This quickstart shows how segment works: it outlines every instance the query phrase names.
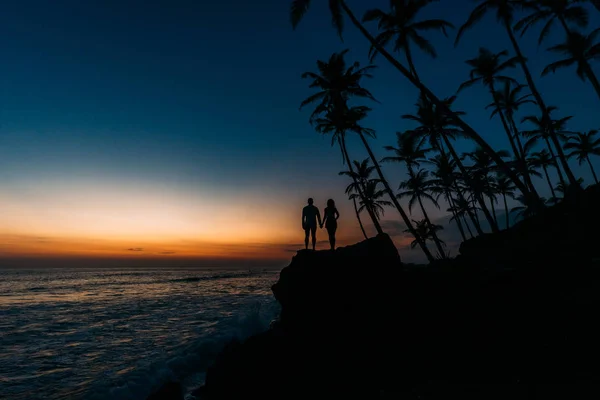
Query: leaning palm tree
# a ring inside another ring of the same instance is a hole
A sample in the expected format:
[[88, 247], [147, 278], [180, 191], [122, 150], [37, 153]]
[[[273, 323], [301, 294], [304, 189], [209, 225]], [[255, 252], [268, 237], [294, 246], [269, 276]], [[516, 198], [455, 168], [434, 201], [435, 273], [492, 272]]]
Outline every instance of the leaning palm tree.
[[552, 113], [559, 108], [551, 106], [547, 109], [550, 119], [544, 119], [543, 117], [533, 116], [526, 116], [522, 118], [521, 122], [528, 122], [534, 126], [534, 129], [521, 131], [521, 134], [528, 139], [525, 144], [525, 148], [531, 148], [541, 139], [545, 141], [548, 150], [552, 158], [560, 180], [563, 185], [566, 185], [559, 163], [556, 160], [557, 156], [556, 155], [550, 139], [550, 127], [554, 132], [554, 133], [561, 141], [565, 141], [573, 132], [569, 131], [566, 126], [569, 120], [573, 118], [572, 116], [568, 116], [557, 119], [552, 119]]
[[521, 196], [518, 196], [514, 198], [519, 202], [519, 205], [514, 207], [511, 209], [511, 213], [515, 213], [517, 217], [521, 219], [528, 218], [536, 214], [535, 210], [534, 210], [529, 206], [526, 203], [525, 199]]
[[[483, 196], [488, 197], [494, 218], [494, 224], [497, 224], [494, 203], [496, 202], [494, 184], [494, 177], [490, 174], [497, 171], [497, 168], [487, 153], [480, 148], [476, 148], [475, 150], [464, 154], [463, 158], [469, 158], [473, 161], [473, 165], [470, 168], [473, 179], [476, 184], [471, 193], [475, 196]], [[509, 153], [501, 149], [498, 153], [502, 156], [507, 157]]]
[[590, 61], [600, 58], [600, 43], [595, 43], [597, 37], [600, 32], [599, 27], [587, 35], [584, 35], [578, 32], [572, 32], [568, 34], [565, 42], [551, 47], [546, 50], [562, 54], [567, 57], [546, 66], [542, 72], [542, 77], [551, 72], [553, 73], [558, 69], [573, 65], [577, 66], [576, 72], [580, 79], [584, 81], [587, 79], [591, 82], [598, 96], [600, 97], [600, 82], [590, 66]]
[[455, 205], [452, 197], [452, 193], [456, 179], [456, 163], [443, 156], [441, 153], [426, 161], [435, 168], [431, 172], [432, 178], [430, 182], [432, 192], [437, 194], [436, 201], [439, 201], [439, 197], [443, 195], [446, 201], [450, 206], [449, 210], [453, 213], [453, 218], [457, 225], [463, 241], [467, 240], [461, 219], [457, 215], [454, 207]]
[[[437, 237], [437, 232], [444, 229], [441, 225], [437, 225], [429, 223], [424, 219], [417, 221], [413, 220], [415, 226], [421, 237], [422, 237], [426, 240], [430, 240], [435, 242], [439, 242], [444, 245], [446, 244]], [[414, 239], [410, 245], [411, 249], [414, 249], [418, 243]], [[439, 254], [440, 258], [445, 258], [446, 254], [443, 251]], [[406, 229], [405, 232], [409, 232]]]
[[505, 227], [507, 230], [510, 226], [510, 218], [508, 206], [507, 202], [507, 198], [514, 198], [515, 194], [515, 188], [511, 181], [506, 178], [505, 176], [500, 173], [497, 173], [496, 178], [496, 182], [495, 186], [498, 194], [502, 196], [505, 212]]
[[[492, 156], [497, 164], [511, 179], [522, 193], [527, 193], [528, 190], [519, 179], [517, 175], [505, 164], [501, 157], [496, 155], [493, 148], [470, 126], [466, 122], [462, 120], [458, 114], [454, 112], [428, 88], [405, 67], [399, 62], [382, 46], [378, 43], [374, 36], [370, 34], [348, 6], [344, 0], [329, 0], [328, 4], [331, 13], [333, 25], [341, 38], [344, 24], [343, 13], [348, 16], [352, 23], [379, 53], [389, 62], [425, 96], [437, 107], [445, 113], [454, 123], [458, 127], [463, 131], [464, 135], [474, 141]], [[312, 0], [292, 0], [290, 15], [292, 27], [296, 28], [310, 7]]]
[[582, 133], [577, 133], [576, 136], [570, 137], [565, 146], [565, 150], [572, 150], [568, 156], [577, 158], [580, 165], [585, 161], [588, 165], [597, 184], [599, 183], [598, 178], [590, 160], [590, 155], [600, 156], [600, 138], [595, 138], [595, 137], [599, 130], [592, 130]]
[[[405, 114], [401, 118], [415, 122], [419, 125], [412, 131], [423, 139], [421, 141], [427, 141], [430, 147], [436, 150], [445, 157], [448, 158], [447, 150], [457, 166], [467, 187], [473, 186], [468, 172], [462, 162], [451, 141], [465, 136], [463, 130], [456, 126], [446, 112], [429, 100], [426, 96], [421, 93], [416, 104], [417, 110], [416, 114]], [[479, 203], [487, 219], [490, 222], [492, 217], [482, 198], [476, 199]], [[479, 235], [483, 234], [475, 215], [468, 209], [469, 218], [470, 217]], [[451, 107], [457, 96], [452, 96], [443, 100], [447, 107]], [[460, 187], [455, 183], [455, 190], [458, 197], [464, 200], [464, 196]], [[464, 115], [465, 113], [461, 111], [454, 111], [459, 115]]]
[[[332, 134], [332, 145], [338, 143], [345, 162], [348, 166], [348, 171], [352, 174], [348, 175], [353, 179], [355, 185], [354, 188], [358, 192], [359, 196], [364, 197], [363, 185], [357, 180], [357, 176], [354, 171], [347, 149], [346, 142], [346, 134], [353, 129], [358, 120], [361, 118], [360, 113], [344, 106], [339, 108], [331, 107], [325, 114], [318, 117], [314, 117], [311, 122], [318, 133], [325, 134]], [[368, 209], [369, 215], [378, 234], [384, 233], [378, 220], [371, 210]]]
[[550, 188], [552, 199], [557, 199], [553, 184], [550, 178], [548, 171], [548, 166], [555, 166], [555, 163], [550, 153], [546, 148], [531, 154], [530, 161], [533, 166], [537, 168], [542, 168], [546, 181]]
[[468, 231], [472, 239], [474, 236], [471, 230], [466, 216], [472, 214], [476, 211], [468, 200], [464, 198], [453, 198], [451, 204], [453, 205], [446, 211], [452, 212], [454, 215], [450, 219], [450, 221], [457, 219], [461, 219]]
[[[344, 133], [351, 132], [358, 135], [367, 151], [379, 178], [390, 198], [393, 205], [398, 211], [403, 221], [407, 227], [412, 233], [417, 241], [421, 243], [421, 248], [430, 262], [434, 261], [433, 257], [426, 246], [424, 242], [413, 227], [408, 216], [397, 200], [384, 176], [378, 161], [373, 152], [366, 138], [367, 136], [374, 137], [376, 132], [372, 129], [363, 127], [360, 123], [367, 115], [371, 108], [364, 106], [349, 107], [345, 105], [338, 110], [335, 107], [328, 111], [329, 118], [324, 120], [326, 129], [342, 129]], [[377, 216], [372, 215], [373, 223], [378, 225], [378, 221]], [[332, 118], [334, 122], [333, 127], [331, 127], [331, 122]], [[315, 121], [319, 122], [323, 120], [319, 118]], [[381, 233], [379, 229], [377, 233]]]
[[339, 175], [344, 175], [352, 178], [353, 182], [347, 186], [345, 192], [353, 202], [356, 215], [361, 230], [365, 238], [368, 239], [368, 238], [360, 217], [360, 212], [358, 208], [356, 198], [361, 198], [360, 195], [361, 191], [366, 198], [365, 184], [371, 179], [371, 175], [375, 167], [369, 165], [369, 159], [367, 158], [360, 162], [354, 160], [352, 163], [354, 168], [344, 171], [339, 172]]
[[302, 78], [313, 80], [308, 87], [317, 89], [318, 91], [307, 98], [301, 103], [300, 108], [318, 102], [310, 118], [313, 119], [332, 105], [338, 106], [346, 102], [350, 97], [366, 98], [375, 100], [372, 94], [360, 85], [363, 78], [372, 78], [370, 71], [376, 67], [373, 65], [361, 68], [358, 61], [348, 66], [345, 60], [345, 56], [349, 50], [347, 49], [337, 53], [333, 53], [330, 57], [328, 61], [317, 60], [318, 73], [309, 71], [302, 74]]
[[[455, 41], [455, 47], [464, 33], [482, 19], [486, 13], [495, 11], [497, 19], [505, 30], [510, 40], [522, 69], [530, 89], [542, 114], [543, 120], [549, 120], [549, 116], [546, 105], [542, 97], [535, 84], [525, 58], [517, 41], [512, 27], [516, 10], [523, 7], [524, 1], [520, 0], [481, 0], [480, 2], [471, 13], [467, 20], [459, 29]], [[575, 177], [569, 166], [558, 138], [554, 133], [553, 129], [549, 123], [550, 129], [550, 139], [555, 147], [560, 161], [570, 183], [576, 186], [577, 182]], [[535, 204], [531, 207], [537, 207]]]
[[403, 163], [407, 166], [409, 173], [413, 173], [413, 168], [419, 166], [421, 161], [426, 158], [426, 154], [432, 149], [423, 148], [418, 133], [414, 131], [396, 132], [397, 140], [397, 146], [384, 146], [385, 150], [392, 152], [394, 156], [386, 156], [380, 161], [385, 162]]
[[469, 79], [460, 85], [458, 91], [474, 85], [480, 83], [487, 87], [492, 97], [502, 124], [510, 143], [515, 159], [519, 158], [519, 152], [504, 113], [500, 108], [496, 87], [496, 83], [511, 83], [516, 84], [516, 79], [503, 74], [506, 69], [513, 68], [518, 64], [518, 57], [512, 57], [506, 60], [502, 60], [503, 57], [508, 56], [508, 51], [504, 50], [498, 53], [493, 53], [489, 50], [485, 48], [479, 48], [478, 57], [465, 61], [472, 68], [470, 72]]
[[[378, 21], [378, 28], [380, 33], [374, 38], [380, 46], [385, 47], [393, 40], [393, 50], [396, 52], [403, 52], [405, 56], [410, 71], [416, 79], [420, 80], [415, 67], [411, 47], [413, 45], [433, 58], [437, 58], [437, 53], [430, 41], [421, 35], [421, 32], [431, 30], [440, 31], [447, 37], [446, 28], [455, 28], [452, 24], [442, 19], [432, 19], [418, 20], [417, 18], [423, 9], [433, 1], [431, 0], [390, 0], [390, 11], [386, 12], [379, 9], [372, 9], [366, 12], [363, 17], [363, 22]], [[372, 59], [378, 52], [376, 48], [372, 46], [371, 51]]]
[[538, 39], [538, 44], [541, 44], [551, 31], [556, 21], [560, 23], [567, 34], [572, 31], [568, 24], [573, 24], [580, 28], [585, 28], [589, 20], [589, 16], [585, 7], [577, 4], [583, 1], [561, 0], [538, 0], [523, 2], [524, 7], [531, 13], [517, 22], [513, 28], [516, 31], [520, 31], [522, 36], [526, 33], [528, 29], [540, 22], [546, 22], [540, 32]]
[[[439, 208], [439, 205], [430, 193], [431, 186], [428, 180], [429, 176], [429, 172], [423, 169], [421, 169], [415, 172], [411, 169], [409, 171], [409, 179], [400, 183], [399, 188], [400, 192], [396, 195], [400, 199], [406, 197], [410, 197], [408, 206], [411, 213], [415, 203], [418, 202], [424, 217], [428, 225], [432, 225], [431, 221], [422, 200], [426, 199], [430, 201], [433, 205]], [[432, 233], [435, 244], [440, 254], [444, 254], [442, 243], [433, 230]]]
[[[359, 198], [359, 202], [360, 206], [358, 210], [359, 213], [366, 209], [371, 209], [374, 213], [379, 220], [384, 214], [384, 206], [393, 206], [391, 202], [382, 199], [388, 194], [384, 189], [379, 189], [380, 180], [376, 179], [371, 179], [366, 183], [365, 188], [365, 195], [364, 199]], [[353, 198], [359, 197], [355, 194], [352, 195]]]
[[[346, 104], [348, 100], [355, 97], [375, 100], [372, 94], [360, 84], [362, 79], [371, 77], [370, 72], [373, 66], [363, 68], [357, 63], [353, 63], [349, 67], [345, 60], [348, 50], [332, 54], [328, 61], [318, 60], [316, 64], [319, 72], [305, 72], [301, 77], [311, 79], [310, 88], [318, 90], [302, 102], [300, 108], [318, 102], [309, 120], [316, 128], [318, 132], [325, 134], [332, 134], [332, 145], [338, 142], [344, 161], [352, 172], [352, 163], [347, 151], [345, 134], [353, 125], [355, 115], [347, 111]], [[378, 233], [383, 233], [382, 229], [375, 215], [369, 212], [372, 221]], [[363, 189], [359, 184], [356, 188], [360, 196]]]
[[514, 140], [520, 153], [520, 158], [526, 158], [525, 150], [520, 137], [519, 130], [516, 125], [515, 120], [515, 114], [524, 104], [535, 104], [535, 101], [531, 99], [532, 94], [522, 94], [521, 92], [527, 86], [520, 84], [514, 85], [509, 81], [505, 81], [499, 90], [496, 91], [495, 96], [495, 102], [488, 105], [486, 108], [492, 108], [491, 117], [492, 117], [502, 111], [506, 118], [507, 122], [511, 129]]

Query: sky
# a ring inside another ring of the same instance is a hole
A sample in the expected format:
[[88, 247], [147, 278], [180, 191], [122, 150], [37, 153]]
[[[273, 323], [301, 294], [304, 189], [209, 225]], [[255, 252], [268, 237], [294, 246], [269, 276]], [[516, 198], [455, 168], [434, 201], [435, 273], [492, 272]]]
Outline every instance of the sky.
[[[298, 110], [300, 102], [312, 93], [301, 73], [316, 70], [316, 62], [349, 47], [348, 60], [367, 65], [369, 44], [347, 19], [342, 42], [333, 29], [325, 1], [315, 1], [296, 31], [289, 25], [289, 1], [271, 0], [252, 2], [237, 0], [210, 1], [24, 1], [4, 3], [0, 19], [0, 49], [3, 55], [0, 71], [0, 266], [234, 266], [284, 266], [302, 245], [301, 210], [310, 196], [322, 210], [328, 198], [334, 198], [340, 212], [338, 245], [348, 245], [362, 239], [352, 205], [344, 193], [348, 180], [337, 173], [344, 169], [338, 148], [330, 146], [330, 138], [319, 136], [307, 122], [311, 109]], [[491, 15], [466, 34], [457, 47], [453, 46], [455, 30], [446, 38], [437, 32], [426, 34], [438, 51], [437, 60], [416, 51], [414, 61], [422, 80], [440, 97], [451, 96], [470, 73], [465, 60], [475, 57], [481, 45], [495, 52], [512, 49], [505, 33]], [[571, 68], [540, 78], [539, 72], [557, 57], [543, 49], [562, 40], [562, 33], [558, 28], [540, 48], [537, 44], [538, 26], [520, 40], [539, 89], [549, 105], [559, 106], [558, 116], [574, 115], [569, 128], [578, 132], [597, 128], [598, 98], [590, 84], [580, 80]], [[378, 134], [370, 143], [377, 157], [386, 156], [383, 146], [395, 143], [395, 132], [415, 127], [400, 116], [414, 111], [418, 92], [382, 58], [375, 59], [374, 78], [363, 82], [379, 101], [366, 121]], [[509, 148], [499, 120], [489, 118], [490, 95], [483, 87], [473, 87], [460, 93], [454, 108], [468, 112], [464, 119], [495, 148]], [[460, 27], [476, 2], [468, 0], [442, 0], [423, 11], [423, 18], [443, 18]], [[404, 262], [423, 262], [420, 250], [411, 250], [396, 209], [387, 209], [382, 224], [394, 238]], [[443, 206], [438, 210], [430, 206], [432, 217], [446, 227], [442, 236], [455, 256], [459, 238]], [[383, 171], [393, 187], [406, 177], [404, 166], [387, 164]], [[348, 138], [351, 158], [361, 160], [368, 156], [357, 138]], [[348, 0], [348, 5], [360, 16], [367, 10], [367, 2]], [[591, 183], [589, 170], [572, 162], [575, 173]], [[590, 28], [598, 27], [600, 12], [590, 7]], [[458, 151], [472, 151], [474, 144], [465, 141], [457, 143]], [[327, 248], [325, 230], [318, 232], [319, 248]], [[368, 8], [388, 6], [385, 0], [368, 1]], [[534, 108], [525, 108], [520, 115], [537, 114]], [[520, 69], [510, 74], [524, 83]], [[539, 183], [540, 194], [548, 197], [547, 188]], [[420, 212], [414, 208], [412, 218], [420, 219]], [[372, 225], [366, 224], [370, 235], [375, 234]]]

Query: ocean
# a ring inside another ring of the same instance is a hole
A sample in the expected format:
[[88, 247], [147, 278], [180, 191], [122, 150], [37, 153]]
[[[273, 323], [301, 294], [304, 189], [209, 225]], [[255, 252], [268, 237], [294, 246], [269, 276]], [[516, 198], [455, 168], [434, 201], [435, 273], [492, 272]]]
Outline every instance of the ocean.
[[0, 399], [21, 400], [47, 399], [130, 400], [144, 399], [161, 384], [170, 379], [182, 381], [187, 393], [203, 383], [204, 373], [222, 347], [234, 337], [242, 339], [267, 328], [280, 311], [269, 288], [279, 277], [276, 271], [237, 271], [190, 269], [105, 269], [87, 270], [86, 269], [0, 270]]

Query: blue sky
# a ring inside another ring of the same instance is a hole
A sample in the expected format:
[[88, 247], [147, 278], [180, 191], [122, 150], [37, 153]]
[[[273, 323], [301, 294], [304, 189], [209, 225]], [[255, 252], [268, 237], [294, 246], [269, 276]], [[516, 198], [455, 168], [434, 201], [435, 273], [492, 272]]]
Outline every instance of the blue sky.
[[[72, 197], [84, 190], [103, 196], [140, 188], [130, 199], [164, 193], [189, 200], [184, 207], [191, 208], [195, 198], [205, 212], [233, 215], [232, 221], [250, 218], [258, 224], [265, 220], [260, 235], [284, 242], [294, 235], [297, 215], [307, 196], [315, 196], [318, 205], [330, 197], [338, 199], [346, 227], [346, 244], [359, 237], [350, 205], [342, 195], [347, 182], [336, 173], [343, 168], [337, 149], [313, 131], [307, 121], [310, 110], [298, 111], [299, 103], [312, 92], [299, 75], [314, 68], [316, 59], [327, 59], [331, 53], [350, 48], [348, 59], [367, 64], [368, 43], [347, 20], [343, 44], [332, 28], [325, 1], [316, 1], [296, 31], [289, 24], [289, 1], [264, 0], [258, 3], [238, 0], [208, 2], [188, 1], [25, 1], [5, 3], [0, 20], [2, 60], [0, 67], [0, 201], [11, 222], [0, 231], [25, 235], [28, 231], [53, 235], [39, 211], [40, 204], [59, 204], [59, 195]], [[423, 81], [441, 98], [453, 94], [470, 71], [464, 60], [475, 57], [481, 45], [495, 52], [512, 47], [492, 15], [466, 34], [457, 48], [453, 47], [454, 31], [448, 39], [437, 33], [428, 34], [440, 55], [435, 60], [417, 51], [414, 62]], [[559, 106], [558, 116], [575, 115], [570, 128], [577, 131], [598, 128], [596, 116], [599, 101], [590, 84], [582, 82], [570, 69], [539, 79], [542, 68], [556, 57], [543, 50], [563, 38], [559, 28], [540, 49], [537, 44], [538, 27], [520, 41], [546, 103]], [[412, 127], [399, 116], [413, 112], [418, 91], [380, 57], [374, 79], [364, 82], [379, 101], [367, 122], [379, 135], [372, 144], [377, 156], [384, 156], [383, 145], [394, 143], [394, 132]], [[455, 107], [468, 113], [465, 119], [496, 148], [509, 148], [500, 124], [482, 107], [490, 103], [490, 94], [476, 86], [461, 93]], [[466, 19], [475, 2], [467, 0], [443, 0], [423, 12], [423, 17], [445, 18], [458, 27]], [[385, 172], [394, 187], [405, 176], [402, 166], [386, 166]], [[367, 157], [357, 140], [350, 140], [350, 153], [356, 160]], [[362, 16], [366, 2], [347, 0], [350, 7]], [[591, 29], [598, 26], [600, 13], [589, 6]], [[400, 249], [405, 260], [419, 260], [419, 253]], [[573, 164], [577, 173], [591, 183], [590, 172]], [[387, 1], [369, 1], [369, 7], [387, 7]], [[184, 218], [205, 218], [197, 209]], [[459, 143], [460, 151], [471, 150], [472, 143]], [[389, 209], [385, 218], [397, 219], [397, 212]], [[511, 74], [524, 83], [519, 68]], [[522, 114], [537, 112], [531, 107]]]

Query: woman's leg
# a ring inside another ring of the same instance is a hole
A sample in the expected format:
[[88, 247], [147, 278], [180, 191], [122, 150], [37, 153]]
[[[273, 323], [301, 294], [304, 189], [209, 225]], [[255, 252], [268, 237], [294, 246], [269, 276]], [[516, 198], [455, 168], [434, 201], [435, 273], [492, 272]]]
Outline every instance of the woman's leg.
[[327, 228], [329, 236], [329, 240], [331, 248], [331, 250], [334, 250], [336, 241], [335, 235], [337, 227], [336, 225], [328, 227]]

